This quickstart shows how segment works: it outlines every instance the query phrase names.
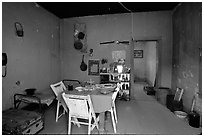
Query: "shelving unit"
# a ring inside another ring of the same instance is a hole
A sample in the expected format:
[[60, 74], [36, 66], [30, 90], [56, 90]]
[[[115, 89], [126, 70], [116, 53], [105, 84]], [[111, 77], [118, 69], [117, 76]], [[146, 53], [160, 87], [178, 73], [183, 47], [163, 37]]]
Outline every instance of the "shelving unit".
[[[118, 95], [118, 99], [119, 98], [123, 100], [130, 100], [130, 85], [131, 87], [130, 82], [130, 72], [128, 73], [100, 73], [100, 77], [106, 77], [106, 81], [105, 82], [108, 83], [115, 83], [120, 85], [120, 90]], [[103, 82], [105, 81], [101, 81], [101, 83], [105, 83]]]

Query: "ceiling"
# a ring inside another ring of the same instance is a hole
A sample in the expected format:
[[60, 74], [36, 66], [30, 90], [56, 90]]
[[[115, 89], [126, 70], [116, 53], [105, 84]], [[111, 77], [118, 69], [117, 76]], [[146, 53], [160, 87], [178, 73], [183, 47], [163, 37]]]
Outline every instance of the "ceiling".
[[155, 11], [172, 10], [180, 3], [176, 2], [121, 2], [123, 3], [115, 2], [37, 2], [37, 4], [44, 8], [58, 17], [62, 19], [63, 18], [79, 17], [83, 16], [100, 15], [110, 14], [125, 13], [129, 13], [128, 9], [132, 11], [133, 12], [142, 12]]

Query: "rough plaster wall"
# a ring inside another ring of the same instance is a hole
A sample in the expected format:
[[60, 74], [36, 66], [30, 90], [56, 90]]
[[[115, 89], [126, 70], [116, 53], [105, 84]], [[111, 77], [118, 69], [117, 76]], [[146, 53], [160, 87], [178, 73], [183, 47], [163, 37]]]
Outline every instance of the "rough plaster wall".
[[201, 48], [202, 44], [202, 37], [201, 39], [202, 30], [201, 26], [202, 20], [202, 4], [200, 3], [182, 3], [181, 5], [177, 7], [173, 14], [173, 61], [172, 82], [172, 88], [176, 90], [176, 86], [184, 89], [184, 93], [183, 98], [184, 106], [187, 110], [191, 110], [190, 109], [192, 102], [193, 97], [195, 92], [199, 92], [202, 93], [202, 91], [199, 91], [199, 87], [201, 87], [201, 78], [199, 82], [199, 77], [201, 77], [201, 75], [199, 69], [199, 62], [201, 66], [200, 57], [199, 48]]
[[156, 51], [156, 42], [154, 41], [150, 42], [145, 42], [145, 51], [144, 53], [146, 57], [145, 64], [145, 69], [144, 67], [145, 72], [145, 76], [147, 80], [148, 83], [152, 86], [154, 86], [154, 84], [156, 76], [156, 54], [157, 56]]
[[[74, 79], [78, 79], [84, 81], [86, 81], [90, 79], [90, 78], [96, 82], [99, 82], [99, 76], [94, 76], [86, 75], [89, 73], [86, 71], [82, 71], [80, 70], [80, 66], [82, 59], [82, 53], [74, 48], [73, 37], [74, 27], [74, 23], [79, 22], [86, 23], [86, 24], [88, 51], [91, 47], [94, 51], [92, 57], [86, 54], [84, 59], [87, 64], [89, 59], [98, 59], [107, 58], [108, 60], [108, 64], [112, 63], [113, 62], [112, 57], [112, 51], [116, 51], [123, 50], [126, 52], [126, 64], [129, 68], [130, 66], [130, 59], [129, 55], [130, 55], [129, 45], [119, 45], [115, 44], [105, 45], [101, 45], [98, 43], [111, 40], [130, 40], [130, 38], [128, 34], [129, 26], [125, 25], [126, 21], [125, 20], [119, 23], [117, 23], [119, 17], [117, 16], [112, 16], [112, 19], [108, 16], [92, 16], [88, 17], [83, 17], [79, 18], [65, 19], [61, 24], [62, 28], [63, 27], [61, 36], [62, 36], [62, 75], [65, 78]], [[117, 28], [118, 30], [120, 25], [125, 26], [125, 27], [119, 29], [123, 30], [123, 33], [117, 33]], [[129, 20], [129, 16], [125, 16], [123, 15], [126, 20]], [[113, 28], [112, 32], [109, 31], [110, 28]], [[108, 28], [105, 26], [109, 26]]]
[[[86, 23], [87, 33], [87, 39], [88, 49], [93, 48], [94, 50], [92, 59], [100, 59], [106, 56], [110, 61], [107, 63], [111, 63], [111, 52], [114, 50], [126, 50], [127, 52], [126, 54], [128, 59], [131, 55], [128, 55], [128, 51], [129, 47], [124, 45], [117, 45], [113, 44], [100, 46], [99, 43], [104, 41], [115, 40], [129, 40], [131, 37], [131, 18], [130, 14], [113, 14], [115, 15], [93, 16], [84, 17], [76, 18], [64, 19], [61, 23], [60, 33], [61, 43], [62, 72], [61, 74], [63, 78], [77, 79], [82, 80], [87, 80], [91, 77], [93, 79], [97, 82], [99, 81], [99, 77], [95, 76], [87, 76], [87, 72], [80, 71], [79, 67], [81, 62], [82, 54], [78, 51], [73, 48], [73, 33], [74, 23], [79, 22]], [[150, 12], [134, 13], [133, 16], [134, 19], [133, 23], [133, 35], [134, 39], [143, 39], [153, 37], [161, 37], [161, 45], [160, 49], [161, 55], [161, 86], [165, 86], [170, 87], [171, 83], [172, 63], [171, 65], [172, 59], [172, 18], [171, 11], [160, 12]], [[90, 57], [85, 57], [86, 62]], [[129, 65], [129, 58], [127, 63]]]
[[[23, 2], [16, 3], [8, 2], [10, 3], [3, 2], [2, 5], [2, 52], [6, 52], [8, 57], [7, 72], [6, 77], [2, 78], [2, 110], [13, 107], [13, 95], [16, 93], [23, 93], [24, 88], [36, 88], [40, 90], [47, 88], [49, 88], [50, 83], [58, 81], [60, 78], [60, 67], [59, 52], [60, 54], [59, 45], [59, 19], [34, 3], [28, 2], [23, 3]], [[14, 25], [15, 22], [19, 22], [22, 23], [24, 31], [24, 37], [16, 37]], [[4, 68], [2, 68], [2, 73], [4, 73]], [[19, 81], [20, 85], [15, 84]]]

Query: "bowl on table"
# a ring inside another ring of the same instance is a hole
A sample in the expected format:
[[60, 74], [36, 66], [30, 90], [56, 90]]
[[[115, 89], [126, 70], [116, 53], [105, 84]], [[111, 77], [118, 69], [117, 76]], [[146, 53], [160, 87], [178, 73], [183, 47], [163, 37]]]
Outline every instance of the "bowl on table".
[[84, 88], [85, 91], [92, 91], [96, 89], [95, 85], [86, 85]]
[[101, 84], [95, 84], [95, 87], [98, 88], [102, 88]]

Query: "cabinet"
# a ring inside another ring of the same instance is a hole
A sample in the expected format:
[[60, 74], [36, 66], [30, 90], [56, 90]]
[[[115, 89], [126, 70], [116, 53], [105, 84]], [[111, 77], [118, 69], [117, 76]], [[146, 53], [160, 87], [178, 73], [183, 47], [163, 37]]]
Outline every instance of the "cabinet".
[[126, 100], [130, 100], [130, 88], [131, 90], [130, 85], [131, 87], [130, 82], [130, 72], [126, 73], [100, 73], [101, 83], [114, 83], [119, 85], [120, 89], [118, 96], [118, 98]]

